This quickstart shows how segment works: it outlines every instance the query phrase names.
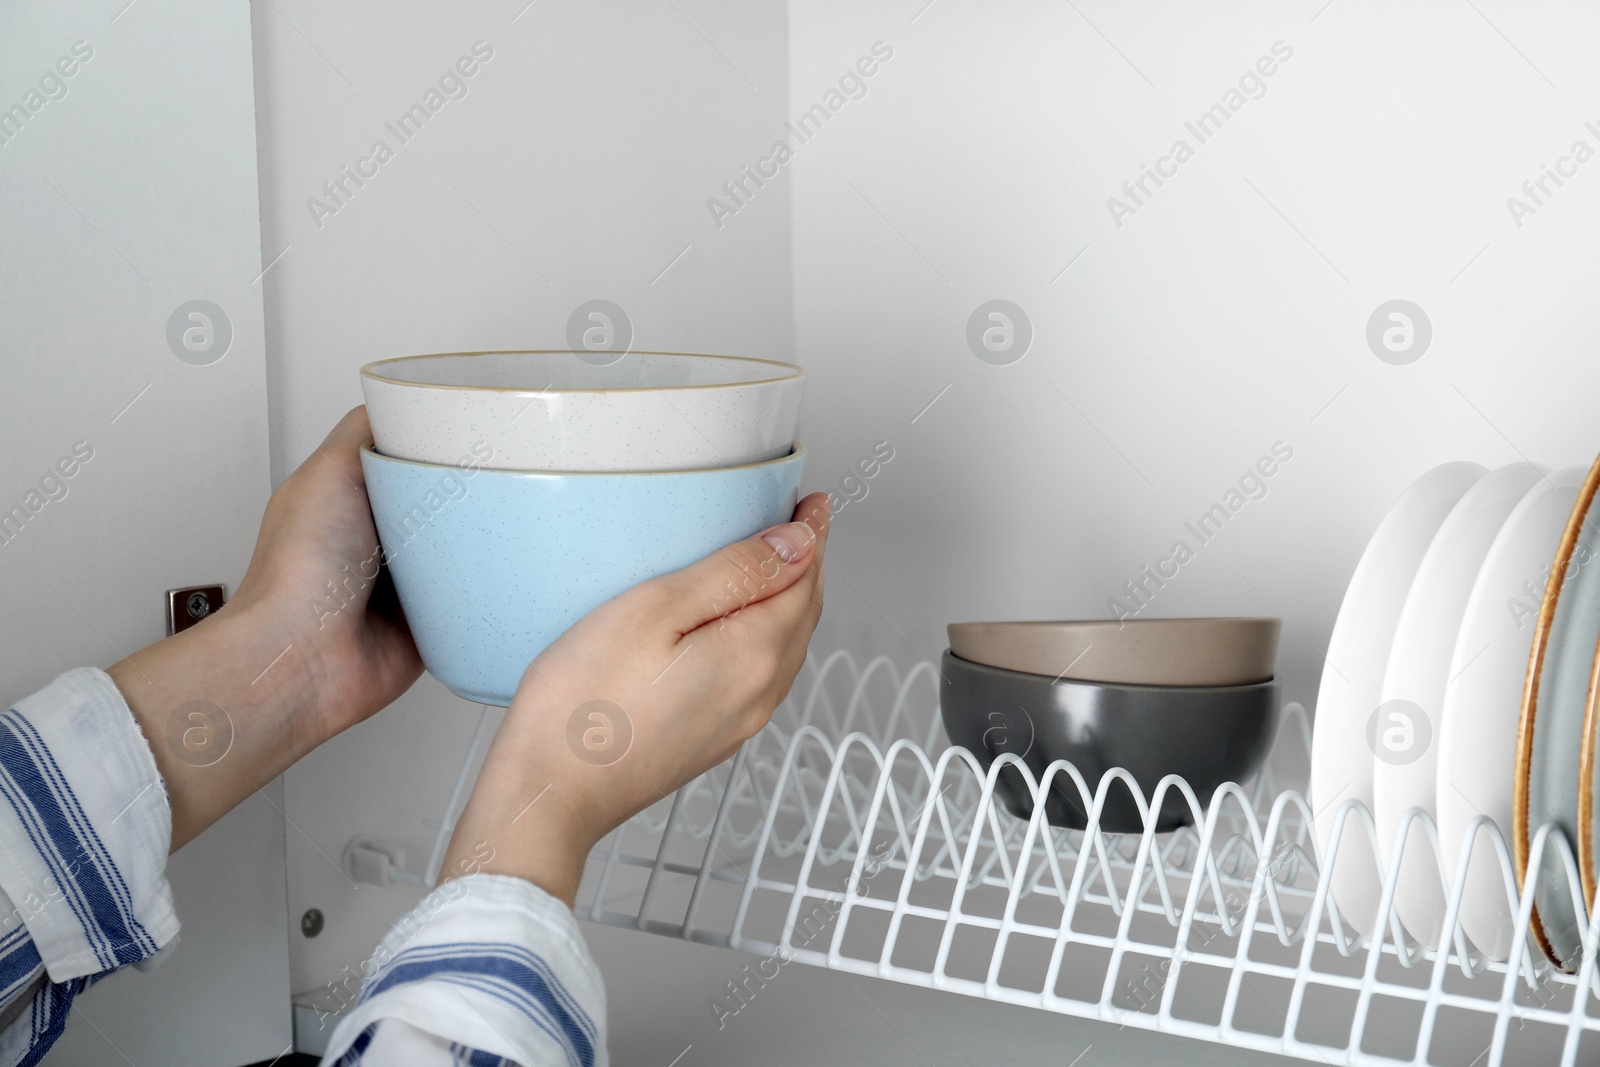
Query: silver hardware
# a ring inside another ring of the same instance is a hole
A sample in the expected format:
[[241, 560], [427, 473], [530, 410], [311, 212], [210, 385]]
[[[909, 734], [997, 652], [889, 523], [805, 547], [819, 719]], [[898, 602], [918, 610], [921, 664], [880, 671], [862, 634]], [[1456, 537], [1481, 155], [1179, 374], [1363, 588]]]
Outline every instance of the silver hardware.
[[197, 587], [188, 587], [167, 591], [167, 632], [169, 636], [183, 631], [212, 615], [225, 604], [225, 589], [219, 584]]

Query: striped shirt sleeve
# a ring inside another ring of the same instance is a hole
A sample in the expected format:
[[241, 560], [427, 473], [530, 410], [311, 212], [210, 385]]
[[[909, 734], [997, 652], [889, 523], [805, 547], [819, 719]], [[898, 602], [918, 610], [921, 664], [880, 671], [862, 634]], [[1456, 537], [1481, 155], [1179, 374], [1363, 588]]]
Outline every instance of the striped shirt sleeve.
[[129, 963], [146, 970], [177, 940], [178, 924], [165, 871], [171, 828], [168, 801], [147, 742], [113, 681], [101, 670], [81, 669], [65, 673], [44, 689], [0, 713], [0, 1067], [36, 1064], [60, 1034], [74, 998], [98, 979]]
[[605, 995], [599, 973], [585, 946], [572, 913], [562, 903], [523, 879], [476, 873], [441, 885], [394, 927], [375, 952], [360, 999], [335, 1029], [323, 1062], [328, 1067], [352, 1067], [359, 1064], [401, 1064], [430, 1067], [464, 1064], [514, 1065], [518, 1067], [605, 1067], [608, 1063], [604, 1029]]

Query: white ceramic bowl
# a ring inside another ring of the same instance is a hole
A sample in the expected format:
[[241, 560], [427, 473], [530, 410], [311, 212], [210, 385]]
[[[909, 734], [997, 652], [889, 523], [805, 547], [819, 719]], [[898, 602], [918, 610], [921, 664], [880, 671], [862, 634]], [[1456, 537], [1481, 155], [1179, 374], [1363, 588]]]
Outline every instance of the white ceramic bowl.
[[752, 358], [655, 352], [601, 353], [558, 351], [503, 351], [428, 355], [381, 360], [362, 367], [362, 385], [377, 450], [386, 456], [426, 463], [455, 464], [470, 456], [481, 466], [495, 469], [577, 472], [695, 470], [763, 462], [788, 454], [796, 437], [805, 372], [796, 365]]

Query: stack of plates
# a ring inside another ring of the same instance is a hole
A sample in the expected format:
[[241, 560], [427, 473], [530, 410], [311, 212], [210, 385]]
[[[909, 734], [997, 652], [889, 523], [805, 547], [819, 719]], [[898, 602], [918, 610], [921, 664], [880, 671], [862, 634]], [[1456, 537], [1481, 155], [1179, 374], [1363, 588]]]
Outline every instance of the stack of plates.
[[[1551, 573], [1567, 574], [1581, 537], [1589, 537], [1588, 511], [1600, 473], [1599, 461], [1586, 482], [1578, 467], [1557, 472], [1522, 462], [1491, 471], [1470, 462], [1446, 464], [1427, 473], [1407, 490], [1379, 525], [1353, 574], [1330, 641], [1316, 713], [1311, 788], [1318, 840], [1339, 914], [1348, 925], [1370, 937], [1378, 925], [1383, 875], [1398, 854], [1393, 910], [1411, 936], [1432, 948], [1445, 936], [1446, 892], [1466, 861], [1460, 917], [1461, 928], [1479, 949], [1502, 961], [1514, 950], [1516, 886], [1507, 878], [1494, 833], [1512, 841], [1519, 878], [1528, 858], [1529, 828], [1552, 822], [1581, 846], [1585, 884], [1593, 898], [1595, 848], [1582, 843], [1594, 790], [1580, 788], [1580, 753], [1592, 757], [1596, 715], [1586, 713], [1600, 621], [1600, 581], [1578, 568], [1545, 591]], [[1535, 938], [1556, 962], [1575, 960], [1581, 919], [1572, 907], [1557, 850], [1544, 851]], [[1416, 813], [1426, 814], [1437, 822], [1441, 865]], [[1358, 804], [1372, 812], [1370, 830]]]
[[[376, 446], [362, 452], [363, 470], [383, 553], [424, 664], [449, 689], [474, 702], [507, 705], [528, 663], [575, 620], [638, 582], [674, 570], [793, 515], [805, 451], [795, 439], [805, 372], [791, 364], [743, 358], [672, 353], [531, 351], [439, 354], [378, 361], [362, 368], [362, 383]], [[731, 582], [728, 612], [741, 607]]]

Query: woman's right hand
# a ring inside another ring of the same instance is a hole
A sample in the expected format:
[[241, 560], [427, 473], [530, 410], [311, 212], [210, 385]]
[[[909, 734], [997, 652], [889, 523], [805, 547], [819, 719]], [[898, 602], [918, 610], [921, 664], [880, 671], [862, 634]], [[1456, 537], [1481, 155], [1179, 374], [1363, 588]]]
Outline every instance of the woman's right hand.
[[588, 852], [611, 829], [727, 758], [765, 725], [794, 682], [822, 608], [824, 555], [830, 518], [826, 494], [816, 493], [799, 502], [792, 521], [730, 546], [682, 570], [643, 583], [590, 612], [532, 662], [519, 686], [454, 834], [443, 877], [479, 871], [524, 877], [572, 905]]

